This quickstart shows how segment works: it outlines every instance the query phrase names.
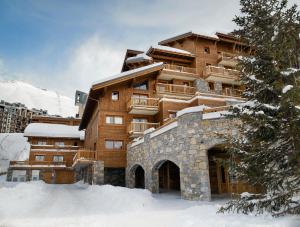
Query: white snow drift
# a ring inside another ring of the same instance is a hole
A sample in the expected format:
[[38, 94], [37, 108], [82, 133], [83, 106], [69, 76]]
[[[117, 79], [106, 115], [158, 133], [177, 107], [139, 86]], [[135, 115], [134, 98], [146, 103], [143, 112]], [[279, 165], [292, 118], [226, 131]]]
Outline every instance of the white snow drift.
[[0, 183], [0, 226], [37, 226], [41, 227], [46, 226], [95, 226], [99, 227], [106, 226], [112, 227], [117, 226], [124, 227], [128, 226], [159, 227], [218, 227], [222, 226], [235, 227], [247, 227], [252, 226], [267, 227], [294, 227], [299, 226], [300, 221], [299, 217], [273, 218], [269, 216], [251, 216], [232, 214], [216, 214], [217, 210], [224, 201], [206, 202], [195, 202], [180, 200], [179, 196], [162, 194], [158, 196], [153, 196], [148, 190], [122, 188], [107, 185], [103, 186], [89, 186], [78, 183], [74, 185], [50, 185], [39, 182], [33, 182], [29, 183], [21, 183], [16, 185], [12, 183]]

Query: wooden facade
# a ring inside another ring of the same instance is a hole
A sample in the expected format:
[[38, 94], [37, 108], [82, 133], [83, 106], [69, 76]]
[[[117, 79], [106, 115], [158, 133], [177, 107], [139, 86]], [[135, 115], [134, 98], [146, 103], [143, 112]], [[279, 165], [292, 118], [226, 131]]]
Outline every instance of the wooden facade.
[[[239, 83], [239, 75], [235, 68], [237, 63], [236, 56], [250, 54], [250, 48], [229, 35], [218, 33], [218, 37], [209, 37], [191, 33], [187, 33], [181, 36], [172, 38], [158, 43], [166, 47], [156, 46], [151, 47], [145, 54], [153, 59], [127, 64], [126, 59], [142, 54], [142, 51], [127, 50], [122, 69], [123, 74], [116, 78], [93, 84], [90, 90], [85, 110], [79, 127], [86, 130], [85, 149], [96, 151], [96, 159], [104, 161], [105, 168], [120, 168], [125, 170], [126, 164], [126, 145], [135, 138], [142, 135], [144, 131], [150, 128], [156, 128], [165, 124], [175, 117], [176, 112], [185, 108], [200, 105], [204, 105], [212, 107], [225, 106], [224, 97], [232, 97], [239, 99], [243, 88]], [[205, 81], [209, 89], [200, 94], [194, 85], [197, 79]], [[120, 122], [109, 122], [108, 118], [116, 119]], [[214, 90], [217, 82], [219, 86], [219, 91]], [[154, 65], [159, 63], [160, 61], [164, 65]], [[146, 69], [137, 72], [136, 69], [142, 69]], [[145, 67], [145, 65], [151, 66], [152, 63], [153, 67]], [[116, 142], [117, 146], [111, 145]]]

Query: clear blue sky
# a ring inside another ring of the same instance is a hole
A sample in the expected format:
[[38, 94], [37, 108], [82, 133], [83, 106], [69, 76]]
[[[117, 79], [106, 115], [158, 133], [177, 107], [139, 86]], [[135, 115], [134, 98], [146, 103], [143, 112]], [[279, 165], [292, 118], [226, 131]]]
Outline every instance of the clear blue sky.
[[[234, 27], [232, 19], [239, 11], [239, 0], [212, 0], [208, 1], [200, 0], [187, 0], [183, 1], [171, 0], [126, 0], [112, 0], [108, 1], [92, 0], [0, 0], [0, 79], [21, 79], [38, 86], [55, 90], [71, 96], [76, 89], [88, 90], [91, 83], [96, 80], [119, 72], [126, 48], [146, 50], [149, 46], [161, 40], [184, 32], [191, 31], [210, 33], [217, 31], [230, 32]], [[299, 2], [300, 0], [293, 0], [293, 2]]]

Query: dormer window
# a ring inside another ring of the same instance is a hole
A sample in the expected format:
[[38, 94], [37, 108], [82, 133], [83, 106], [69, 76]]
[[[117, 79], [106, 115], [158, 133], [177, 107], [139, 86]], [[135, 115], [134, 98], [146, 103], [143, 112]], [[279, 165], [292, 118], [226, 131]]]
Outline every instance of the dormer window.
[[144, 82], [134, 84], [133, 87], [134, 89], [143, 90], [148, 90], [148, 81], [144, 81]]

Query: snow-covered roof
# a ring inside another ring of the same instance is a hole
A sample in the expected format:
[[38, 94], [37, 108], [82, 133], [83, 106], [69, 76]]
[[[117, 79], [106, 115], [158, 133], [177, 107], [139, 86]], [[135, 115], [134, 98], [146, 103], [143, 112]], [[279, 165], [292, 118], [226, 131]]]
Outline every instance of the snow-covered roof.
[[116, 79], [118, 79], [124, 77], [125, 77], [134, 73], [142, 72], [142, 71], [153, 68], [159, 66], [163, 65], [163, 62], [157, 62], [159, 63], [154, 63], [149, 65], [134, 69], [123, 72], [116, 75], [110, 76], [112, 77], [107, 77], [97, 81], [93, 82], [92, 86], [93, 85], [95, 85], [106, 82]]
[[133, 57], [130, 57], [126, 59], [126, 63], [133, 63], [147, 61], [151, 61], [152, 59], [152, 57], [150, 57], [144, 53], [140, 53], [142, 54], [139, 54]]
[[188, 113], [193, 113], [203, 111], [205, 109], [209, 109], [211, 108], [205, 105], [198, 105], [200, 106], [195, 106], [186, 108], [181, 110], [176, 113], [176, 117], [178, 117]]
[[84, 131], [79, 131], [78, 126], [74, 126], [59, 124], [36, 123], [30, 123], [26, 128], [24, 132], [24, 136], [31, 137], [42, 137], [63, 138], [76, 138], [82, 140], [84, 140]]
[[150, 48], [156, 49], [163, 50], [171, 52], [180, 53], [180, 54], [193, 55], [192, 53], [187, 51], [171, 47], [167, 46], [157, 45], [153, 45], [149, 48], [152, 49]]

